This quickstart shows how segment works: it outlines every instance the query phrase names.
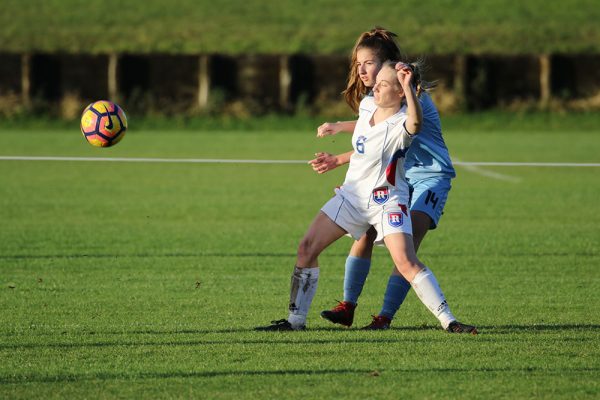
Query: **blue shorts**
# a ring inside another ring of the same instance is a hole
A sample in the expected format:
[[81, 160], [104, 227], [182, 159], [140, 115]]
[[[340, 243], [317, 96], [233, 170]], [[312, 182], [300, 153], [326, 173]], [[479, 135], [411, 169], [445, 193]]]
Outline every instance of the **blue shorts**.
[[429, 216], [432, 221], [429, 229], [435, 229], [443, 213], [443, 211], [451, 186], [451, 179], [444, 177], [436, 177], [410, 181], [409, 184], [411, 191], [411, 196], [410, 211], [422, 211]]

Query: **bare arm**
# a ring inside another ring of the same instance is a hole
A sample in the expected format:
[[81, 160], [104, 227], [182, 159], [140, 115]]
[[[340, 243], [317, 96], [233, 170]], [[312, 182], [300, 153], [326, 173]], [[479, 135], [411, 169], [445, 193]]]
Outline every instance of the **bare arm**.
[[317, 132], [317, 137], [322, 137], [330, 135], [334, 135], [340, 132], [348, 132], [352, 133], [356, 125], [356, 120], [352, 121], [340, 121], [332, 123], [327, 122], [318, 127]]
[[407, 104], [407, 118], [405, 124], [405, 128], [410, 135], [414, 135], [418, 133], [422, 125], [423, 119], [422, 109], [414, 87], [412, 84], [413, 72], [409, 67], [399, 62], [396, 67], [398, 79], [404, 91]]
[[322, 174], [329, 171], [334, 169], [349, 162], [352, 155], [354, 151], [350, 151], [339, 155], [334, 155], [330, 153], [325, 153], [323, 152], [315, 154], [316, 158], [308, 162], [316, 173]]

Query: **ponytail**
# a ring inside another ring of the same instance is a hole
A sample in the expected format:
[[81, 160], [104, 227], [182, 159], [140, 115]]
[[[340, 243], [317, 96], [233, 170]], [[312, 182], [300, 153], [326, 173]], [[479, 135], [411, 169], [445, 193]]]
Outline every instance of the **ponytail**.
[[404, 56], [395, 40], [396, 34], [381, 27], [375, 27], [374, 29], [362, 33], [357, 40], [353, 48], [350, 62], [348, 79], [346, 88], [342, 93], [346, 102], [354, 112], [358, 112], [358, 108], [361, 100], [367, 94], [369, 90], [359, 78], [356, 66], [357, 60], [357, 53], [359, 49], [368, 48], [375, 52], [376, 55], [382, 65], [386, 60], [399, 59], [404, 59]]

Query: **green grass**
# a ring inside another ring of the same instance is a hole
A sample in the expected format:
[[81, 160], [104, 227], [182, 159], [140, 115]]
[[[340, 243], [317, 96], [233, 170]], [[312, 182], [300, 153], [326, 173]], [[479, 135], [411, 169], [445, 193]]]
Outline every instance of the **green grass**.
[[[238, 118], [225, 115], [217, 116], [146, 116], [127, 112], [128, 119], [138, 130], [149, 131], [212, 131], [280, 131], [294, 131], [317, 132], [315, 127], [326, 121], [345, 120], [356, 118], [349, 110], [336, 115], [296, 115], [268, 114], [261, 117]], [[441, 114], [444, 131], [498, 131], [498, 125], [509, 131], [528, 132], [569, 131], [576, 127], [579, 131], [589, 130], [596, 131], [600, 125], [600, 113], [590, 112], [557, 112], [553, 111], [519, 112], [493, 110], [484, 112]], [[21, 114], [17, 116], [0, 118], [0, 131], [28, 130], [68, 130], [77, 125], [80, 121], [63, 119], [46, 115]]]
[[203, 1], [181, 0], [166, 2], [159, 0], [146, 0], [87, 2], [72, 0], [28, 0], [26, 7], [20, 0], [3, 0], [0, 16], [0, 51], [19, 52], [23, 51], [105, 53], [115, 52], [140, 53], [219, 53], [236, 54], [253, 53], [285, 54], [302, 53], [347, 54], [359, 33], [378, 25], [386, 27], [399, 34], [400, 43], [409, 52], [415, 54], [516, 54], [561, 53], [577, 54], [600, 51], [600, 30], [597, 23], [600, 18], [600, 8], [595, 0], [544, 1], [488, 0], [484, 2], [472, 0], [451, 1], [381, 0], [377, 2], [314, 0], [301, 2], [292, 0], [243, 2], [236, 0]]
[[[454, 312], [462, 319], [481, 327], [477, 338], [446, 335], [411, 292], [389, 331], [371, 332], [334, 328], [317, 316], [342, 296], [343, 264], [351, 242], [344, 237], [321, 256], [321, 278], [306, 332], [275, 334], [254, 332], [251, 328], [285, 316], [295, 247], [314, 215], [343, 179], [343, 169], [319, 177], [304, 165], [178, 164], [0, 161], [0, 398], [391, 398], [598, 398], [600, 391], [600, 316], [598, 168], [490, 167], [481, 169], [501, 174], [504, 179], [494, 179], [460, 167], [439, 229], [428, 234], [419, 256], [435, 271]], [[310, 131], [132, 131], [113, 149], [97, 149], [87, 145], [75, 129], [54, 131], [3, 129], [0, 155], [126, 157], [309, 159], [316, 150], [341, 151], [348, 147], [348, 136], [318, 141]], [[444, 134], [454, 157], [463, 161], [598, 162], [599, 131], [475, 130], [451, 129]], [[356, 316], [357, 328], [378, 312], [391, 263], [384, 249], [378, 249]]]

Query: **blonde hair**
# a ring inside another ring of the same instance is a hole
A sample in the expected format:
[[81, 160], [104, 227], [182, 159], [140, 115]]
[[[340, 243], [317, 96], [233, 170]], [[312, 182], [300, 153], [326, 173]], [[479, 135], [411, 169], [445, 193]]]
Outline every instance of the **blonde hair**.
[[437, 85], [437, 81], [426, 81], [422, 79], [422, 74], [425, 69], [426, 71], [426, 65], [423, 59], [418, 60], [410, 63], [406, 63], [402, 61], [386, 61], [383, 66], [395, 69], [396, 63], [401, 62], [406, 65], [412, 70], [413, 74], [413, 84], [415, 87], [417, 96], [424, 92], [429, 92], [433, 90]]
[[381, 64], [388, 60], [395, 60], [404, 59], [404, 56], [395, 40], [396, 34], [381, 27], [375, 27], [375, 28], [361, 34], [357, 40], [353, 48], [351, 57], [347, 84], [346, 88], [342, 93], [346, 102], [354, 112], [358, 112], [358, 108], [361, 100], [369, 91], [360, 78], [356, 67], [358, 50], [366, 48], [371, 50], [375, 53]]

